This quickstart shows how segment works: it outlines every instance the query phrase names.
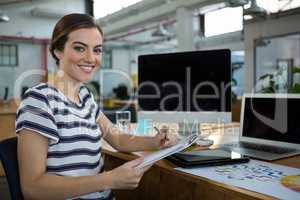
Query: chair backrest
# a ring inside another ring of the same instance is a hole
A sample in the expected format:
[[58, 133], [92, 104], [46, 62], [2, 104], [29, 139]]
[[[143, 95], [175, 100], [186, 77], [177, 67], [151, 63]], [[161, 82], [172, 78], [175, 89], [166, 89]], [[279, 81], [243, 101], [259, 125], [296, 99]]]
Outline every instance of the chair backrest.
[[0, 144], [0, 158], [2, 162], [6, 176], [6, 177], [9, 187], [11, 198], [11, 200], [23, 200], [23, 196], [21, 190], [20, 184], [19, 173], [17, 155], [17, 137], [13, 137], [15, 138], [11, 138], [1, 141]]

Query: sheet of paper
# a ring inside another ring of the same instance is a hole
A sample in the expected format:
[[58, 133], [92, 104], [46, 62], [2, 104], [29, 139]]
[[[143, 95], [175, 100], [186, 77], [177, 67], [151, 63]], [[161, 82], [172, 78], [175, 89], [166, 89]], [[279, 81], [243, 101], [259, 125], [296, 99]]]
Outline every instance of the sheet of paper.
[[197, 141], [198, 139], [198, 135], [195, 134], [183, 139], [180, 141], [175, 145], [158, 151], [156, 151], [144, 157], [144, 162], [137, 166], [137, 168], [142, 168], [148, 165], [155, 163], [155, 162], [164, 158], [168, 156], [183, 150], [187, 148]]
[[227, 165], [223, 166], [207, 167], [187, 169], [183, 168], [176, 168], [177, 170], [192, 174], [198, 176], [204, 177], [222, 183], [246, 189], [260, 193], [276, 197], [280, 199], [289, 199], [287, 200], [296, 199], [300, 199], [300, 193], [285, 187], [280, 183], [281, 178], [288, 175], [296, 175], [300, 174], [300, 169], [283, 166], [255, 160], [250, 160], [250, 163]]

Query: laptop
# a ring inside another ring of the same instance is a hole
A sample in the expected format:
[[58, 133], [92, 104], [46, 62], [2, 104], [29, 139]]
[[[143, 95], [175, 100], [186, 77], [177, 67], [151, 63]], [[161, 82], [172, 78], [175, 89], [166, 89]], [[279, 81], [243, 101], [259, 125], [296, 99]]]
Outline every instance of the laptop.
[[288, 157], [300, 154], [300, 94], [245, 94], [242, 99], [241, 116], [239, 139], [240, 140], [236, 143], [225, 144], [221, 147], [229, 150], [251, 157], [270, 161]]

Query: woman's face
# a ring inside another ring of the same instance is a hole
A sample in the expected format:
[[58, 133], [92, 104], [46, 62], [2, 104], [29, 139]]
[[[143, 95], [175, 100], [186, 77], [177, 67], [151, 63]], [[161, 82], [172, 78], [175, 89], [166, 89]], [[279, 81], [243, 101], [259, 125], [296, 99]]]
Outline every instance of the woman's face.
[[102, 58], [102, 47], [103, 39], [101, 34], [97, 28], [82, 28], [72, 32], [68, 35], [68, 39], [63, 50], [64, 51], [55, 51], [56, 55], [59, 60], [59, 68], [64, 71], [65, 75], [74, 80], [80, 82], [85, 82], [90, 81], [92, 77], [97, 70], [100, 66]]

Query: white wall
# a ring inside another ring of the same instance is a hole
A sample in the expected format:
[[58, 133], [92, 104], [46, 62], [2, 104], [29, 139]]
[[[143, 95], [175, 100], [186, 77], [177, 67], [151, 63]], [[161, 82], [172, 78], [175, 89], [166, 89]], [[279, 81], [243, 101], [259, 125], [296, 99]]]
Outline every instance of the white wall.
[[111, 96], [113, 96], [113, 88], [115, 88], [120, 84], [125, 84], [128, 86], [128, 90], [132, 84], [131, 81], [130, 75], [131, 73], [130, 63], [131, 59], [131, 54], [130, 50], [126, 49], [113, 49], [112, 54], [112, 69], [104, 69], [100, 70], [100, 78], [101, 94], [106, 97]]
[[35, 8], [47, 9], [47, 10], [65, 14], [76, 12], [83, 13], [85, 12], [84, 0], [52, 0], [46, 1], [33, 1], [28, 3], [18, 4], [12, 4], [9, 6], [1, 6], [1, 10], [5, 11], [5, 13], [9, 16], [10, 20], [8, 23], [0, 23], [0, 35], [5, 35], [22, 36], [42, 38], [50, 38], [55, 24], [59, 18], [32, 17], [31, 10]]
[[[50, 11], [55, 11], [66, 14], [75, 12], [80, 13], [85, 13], [85, 7], [84, 0], [52, 0], [50, 1], [36, 1], [18, 4], [12, 4], [8, 6], [1, 6], [0, 9], [5, 11], [5, 13], [10, 17], [10, 21], [6, 23], [0, 23], [0, 35], [5, 36], [30, 37], [46, 39], [50, 39], [55, 24], [60, 18], [33, 17], [31, 14], [31, 10], [36, 7], [44, 9], [46, 8]], [[13, 90], [16, 80], [23, 74], [33, 69], [42, 69], [42, 45], [30, 42], [10, 41], [0, 41], [1, 42], [6, 42], [18, 45], [19, 63], [17, 67], [12, 67], [0, 66], [0, 97], [3, 97], [5, 86], [9, 86], [9, 97], [13, 97]], [[40, 82], [40, 77], [35, 75], [28, 78], [21, 84], [25, 86], [31, 86]], [[48, 51], [48, 67], [52, 72], [55, 68], [55, 64]], [[19, 96], [19, 93], [14, 96]]]
[[[2, 66], [0, 68], [0, 96], [1, 98], [4, 94], [4, 88], [8, 86], [9, 88], [9, 97], [13, 96], [17, 96], [21, 95], [19, 93], [15, 94], [13, 92], [16, 81], [18, 78], [24, 80], [21, 85], [22, 86], [32, 86], [36, 83], [40, 81], [41, 77], [36, 75], [31, 75], [31, 76], [26, 75], [29, 72], [29, 70], [33, 70], [42, 69], [41, 66], [42, 62], [41, 58], [42, 56], [41, 45], [37, 44], [23, 43], [17, 43], [18, 45], [18, 58], [19, 63], [18, 66], [14, 67], [10, 67]], [[21, 78], [25, 76], [25, 74], [27, 79]], [[14, 43], [16, 42], [12, 42], [10, 43]]]

